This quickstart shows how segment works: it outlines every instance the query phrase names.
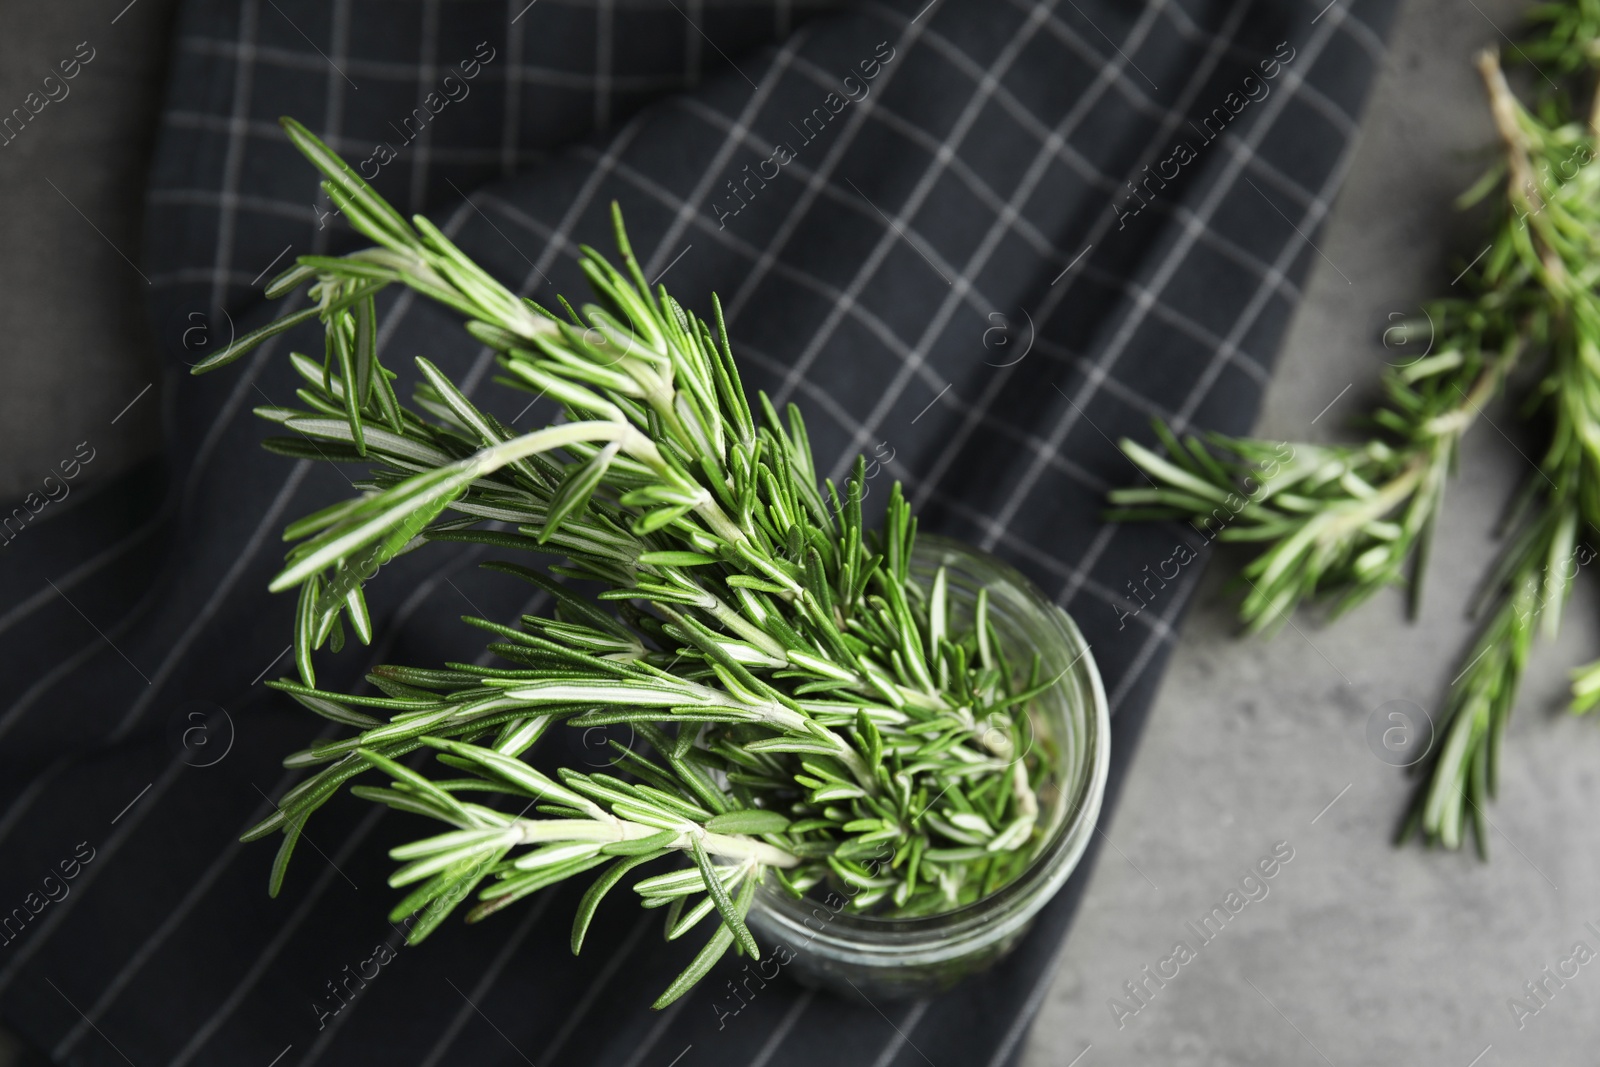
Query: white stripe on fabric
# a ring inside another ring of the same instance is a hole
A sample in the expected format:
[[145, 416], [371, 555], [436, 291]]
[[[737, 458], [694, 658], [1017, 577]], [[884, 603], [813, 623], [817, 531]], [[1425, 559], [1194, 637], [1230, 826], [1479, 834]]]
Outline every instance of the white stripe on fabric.
[[[50, 914], [35, 930], [30, 940], [13, 954], [4, 968], [0, 968], [0, 992], [4, 991], [19, 972], [22, 966], [47, 944], [51, 935], [73, 911], [73, 901], [81, 900], [88, 886], [108, 866], [120, 847], [139, 825], [185, 766], [180, 758], [175, 758], [141, 803], [122, 821], [108, 838], [99, 853], [107, 861], [86, 869], [75, 887], [79, 892], [63, 900], [50, 909]], [[225, 584], [215, 592], [204, 614], [195, 618], [179, 643], [166, 658], [134, 707], [146, 705], [160, 689], [187, 645], [204, 625], [226, 589]], [[272, 503], [258, 531], [273, 523], [294, 494], [310, 465], [308, 461], [297, 461], [295, 470]], [[114, 743], [134, 721], [131, 711], [122, 726], [107, 736], [106, 744]], [[243, 560], [235, 563], [232, 573], [235, 579], [243, 567]]]
[[725, 169], [730, 159], [739, 146], [742, 135], [762, 112], [764, 106], [778, 87], [796, 52], [808, 36], [803, 29], [787, 40], [762, 75], [760, 81], [741, 110], [738, 118], [702, 171], [692, 190], [659, 240], [654, 253], [647, 260], [643, 270], [646, 278], [657, 276], [663, 268], [666, 257], [676, 254], [685, 229]]
[[[475, 1005], [492, 991], [500, 973], [520, 948], [523, 941], [537, 925], [558, 895], [554, 890], [538, 894], [539, 899], [526, 909], [526, 914], [483, 973], [467, 998], [418, 1067], [437, 1067], [466, 1024], [475, 1014]], [[314, 1046], [313, 1055], [318, 1052]]]
[[[423, 101], [435, 84], [440, 13], [439, 0], [424, 0], [421, 11], [422, 18], [419, 62], [414, 71], [417, 87], [417, 108], [427, 112]], [[430, 150], [434, 125], [427, 121], [411, 143], [413, 148], [410, 179], [410, 213], [420, 213], [426, 205], [429, 171], [432, 157]]]
[[[363, 819], [341, 844], [323, 877], [319, 877], [296, 910], [258, 956], [227, 998], [215, 1009], [185, 1052], [192, 1057], [244, 1001], [272, 961], [312, 912], [316, 903], [333, 883], [331, 877], [339, 864], [355, 852], [389, 811], [386, 807], [379, 805]], [[438, 582], [443, 580], [453, 569], [419, 586], [402, 606], [390, 630], [389, 643], [376, 647], [368, 663], [377, 663], [402, 633], [406, 622], [438, 588]], [[528, 601], [523, 610], [530, 611], [548, 595], [541, 591]], [[493, 657], [487, 650], [475, 660], [481, 665]], [[340, 1014], [353, 1013], [356, 1004], [350, 1004]], [[199, 1040], [201, 1032], [205, 1034], [205, 1040]]]
[[896, 1029], [896, 1034], [883, 1049], [873, 1063], [872, 1067], [889, 1067], [897, 1057], [904, 1046], [910, 1042], [910, 1034], [920, 1022], [932, 1002], [925, 999], [914, 1003]]
[[518, 151], [520, 124], [522, 83], [521, 68], [524, 49], [524, 23], [517, 16], [518, 12], [527, 10], [524, 0], [507, 0], [507, 15], [510, 20], [506, 45], [507, 57], [504, 78], [502, 109], [503, 113], [500, 146], [500, 164], [502, 177], [509, 177], [516, 171], [519, 160]]
[[792, 1003], [776, 1027], [747, 1066], [750, 1067], [765, 1067], [771, 1058], [786, 1040], [789, 1033], [816, 997], [816, 989], [807, 986]]
[[[236, 834], [201, 875], [196, 885], [121, 968], [75, 1030], [83, 1031], [101, 1017], [148, 959], [181, 923], [205, 895], [202, 887], [208, 887], [226, 868], [237, 854], [242, 843]], [[473, 546], [456, 560], [420, 583], [397, 608], [388, 624], [386, 637], [366, 654], [368, 669], [385, 659], [409, 621], [443, 581], [480, 557], [486, 550], [486, 546]], [[280, 796], [301, 775], [291, 772], [274, 784], [268, 796]], [[55, 1055], [60, 1059], [84, 1033], [80, 1032], [59, 1044]], [[338, 727], [330, 723], [315, 739], [322, 740], [332, 735]], [[265, 814], [264, 808], [240, 829], [247, 829]]]
[[[1187, 109], [1206, 83], [1220, 58], [1224, 42], [1236, 28], [1247, 9], [1248, 0], [1237, 0], [1224, 25], [1223, 32], [1213, 39], [1211, 49], [1196, 65], [1178, 98], [1178, 105], [1158, 128], [1141, 151], [1132, 170], [1136, 173], [1140, 167], [1153, 160]], [[974, 406], [978, 417], [969, 416], [955, 432], [930, 468], [922, 488], [912, 498], [913, 508], [921, 505], [936, 489], [981, 420], [987, 419], [989, 410], [1013, 375], [1009, 368], [1001, 368], [998, 374], [991, 376], [983, 394]], [[1034, 332], [1036, 337], [1077, 279], [1073, 277], [1062, 280], [1059, 290], [1052, 287], [1044, 305], [1035, 311]], [[1113, 212], [1102, 215], [1084, 237], [1085, 248], [1101, 243], [1115, 217]], [[1155, 304], [1154, 296], [1129, 279], [1122, 287], [1140, 305]], [[1169, 309], [1172, 318], [1183, 325], [1188, 333], [1207, 332], [1174, 309]], [[1146, 17], [1153, 13], [1159, 3], [1146, 8]]]
[[[944, 151], [932, 159], [903, 203], [893, 208], [893, 218], [846, 288], [841, 305], [830, 309], [820, 327], [814, 332], [773, 397], [774, 404], [781, 409], [843, 320], [845, 309], [854, 304], [901, 238], [897, 231], [907, 225], [920, 208], [947, 167], [945, 160], [957, 150], [973, 127], [1005, 74], [1035, 35], [1043, 21], [1044, 14], [1057, 0], [1046, 0], [1013, 31], [945, 137]], [[957, 286], [969, 284], [963, 279], [956, 279]], [[887, 214], [888, 205], [878, 205]]]
[[[1046, 174], [1059, 146], [1064, 144], [1120, 74], [1121, 63], [1108, 61], [1099, 68], [1095, 79], [1039, 149], [1004, 208], [959, 273], [950, 292], [941, 303], [914, 347], [909, 361], [903, 363], [833, 469], [832, 475], [836, 481], [843, 479], [847, 465], [872, 437], [900, 398], [916, 367], [920, 366], [954, 314], [973, 277], [982, 271]], [[1119, 57], [1137, 50], [1155, 20], [1155, 6], [1147, 6], [1117, 51]], [[1144, 154], [1152, 157], [1156, 146], [1172, 127], [1163, 126]], [[998, 386], [991, 385], [991, 392], [998, 394]], [[926, 181], [931, 192], [933, 180]]]
[[[342, 141], [346, 81], [342, 73], [349, 58], [347, 54], [350, 32], [350, 9], [352, 0], [334, 0], [328, 69], [326, 73], [326, 88], [327, 102], [324, 113], [322, 139], [331, 146]], [[333, 227], [320, 224], [313, 235], [313, 249], [318, 254], [327, 254], [334, 232]]]
[[[1306, 63], [1286, 75], [1278, 93], [1266, 100], [1247, 136], [1247, 144], [1258, 144], [1288, 101], [1293, 98], [1298, 73], [1310, 67], [1337, 26], [1338, 16], [1334, 12], [1306, 44]], [[1154, 272], [1147, 288], [1153, 299], [1163, 291], [1195, 242], [1193, 229], [1186, 226]], [[1132, 308], [1096, 362], [1107, 373], [1120, 357], [1144, 319], [1147, 305], [1142, 302]], [[1233, 187], [1242, 165], [1237, 156], [1228, 159], [1222, 175], [1215, 181], [1196, 212], [1197, 219], [1209, 219]], [[1000, 510], [997, 521], [1001, 527], [1008, 526], [1042, 472], [1042, 466], [1036, 460], [1025, 473]], [[1079, 412], [1092, 400], [1094, 387], [1081, 387], [1072, 399], [1072, 406], [1055, 425], [1048, 440], [1052, 450], [1058, 448], [1077, 421]], [[1092, 567], [1097, 556], [1095, 552], [1081, 565], [1086, 569]]]
[[648, 1033], [645, 1039], [620, 1067], [639, 1067], [660, 1040], [677, 1016], [695, 996], [695, 991], [691, 990], [660, 1013], [660, 1017]]
[[95, 574], [104, 566], [119, 558], [159, 528], [168, 512], [164, 507], [149, 519], [59, 578], [55, 583], [58, 589], [45, 588], [22, 600], [13, 608], [0, 617], [0, 633], [28, 617], [44, 605], [59, 598], [59, 592], [64, 593]]
[[[825, 185], [831, 181], [835, 171], [866, 126], [872, 107], [872, 97], [864, 98], [848, 120], [839, 137], [826, 153], [785, 218], [766, 245], [760, 257], [731, 299], [725, 303], [725, 320], [731, 330], [741, 311], [806, 218]], [[908, 24], [901, 28], [894, 47], [897, 55], [903, 50], [909, 50], [921, 37], [926, 24]], [[892, 64], [881, 69], [874, 89], [881, 96], [893, 82], [902, 67]]]
[[250, 107], [253, 67], [253, 52], [259, 17], [259, 6], [256, 0], [243, 0], [240, 11], [240, 56], [236, 65], [228, 142], [224, 163], [222, 201], [218, 215], [218, 237], [213, 267], [219, 276], [213, 281], [210, 296], [210, 306], [215, 309], [224, 306], [227, 293], [223, 273], [231, 267], [235, 233], [235, 216], [233, 198], [237, 197], [245, 153], [245, 127]]
[[[1048, 965], [1043, 969], [1009, 1029], [1005, 1038], [990, 1061], [988, 1067], [1001, 1067], [1026, 1032], [1053, 978], [1066, 949], [1066, 938], [1058, 946]], [[1339, 17], [1335, 16], [1321, 36], [1313, 36], [1306, 49], [1312, 54], [1304, 67], [1309, 67], [1339, 22]], [[1153, 635], [1139, 652], [1139, 661], [1146, 661], [1158, 638]], [[1342, 153], [1340, 166], [1336, 170], [1342, 170], [1343, 158], [1351, 152], [1351, 145], [1347, 142]], [[1267, 122], [1263, 121], [1250, 132], [1264, 134]], [[1232, 181], [1219, 182], [1218, 188], [1226, 188]], [[1128, 678], [1136, 677], [1135, 672], [1129, 671]], [[1172, 608], [1175, 613], [1180, 605], [1175, 603]], [[1107, 526], [1105, 530], [1110, 531], [1115, 528]]]
[[602, 968], [594, 975], [584, 993], [567, 1013], [567, 1018], [548, 1044], [535, 1058], [535, 1062], [541, 1064], [553, 1063], [572, 1035], [621, 966], [630, 959], [640, 940], [655, 917], [651, 912], [642, 913], [624, 940], [613, 952]]

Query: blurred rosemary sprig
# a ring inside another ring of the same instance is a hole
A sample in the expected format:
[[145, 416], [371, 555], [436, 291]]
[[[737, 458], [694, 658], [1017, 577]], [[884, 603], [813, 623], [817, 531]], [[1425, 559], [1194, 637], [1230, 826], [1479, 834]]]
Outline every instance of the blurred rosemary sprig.
[[[597, 302], [556, 312], [510, 294], [423, 217], [403, 218], [307, 129], [284, 119], [291, 139], [323, 173], [325, 191], [372, 247], [341, 257], [306, 256], [268, 286], [273, 297], [309, 284], [312, 306], [254, 333], [195, 369], [212, 371], [297, 322], [318, 318], [326, 329], [322, 359], [292, 353], [302, 407], [257, 409], [292, 434], [266, 442], [283, 455], [370, 465], [362, 494], [290, 524], [288, 561], [271, 588], [299, 590], [293, 645], [299, 678], [273, 683], [308, 708], [354, 731], [291, 756], [286, 765], [313, 769], [246, 838], [283, 834], [270, 885], [275, 894], [307, 819], [351, 778], [376, 769], [388, 784], [354, 786], [356, 795], [445, 825], [390, 852], [402, 864], [390, 884], [410, 889], [390, 918], [418, 917], [408, 939], [416, 943], [475, 893], [468, 920], [478, 920], [546, 886], [603, 867], [580, 902], [571, 940], [576, 952], [603, 896], [638, 868], [661, 859], [681, 865], [632, 883], [643, 907], [665, 909], [665, 937], [676, 940], [715, 913], [719, 924], [695, 960], [656, 1002], [660, 1008], [688, 990], [728, 949], [759, 953], [745, 922], [758, 883], [770, 877], [796, 896], [825, 881], [845, 890], [856, 911], [918, 916], [968, 904], [1017, 876], [1047, 833], [1039, 793], [1050, 785], [1029, 718], [1033, 698], [1050, 684], [1038, 662], [1009, 662], [981, 591], [974, 606], [955, 610], [943, 568], [924, 586], [910, 571], [917, 524], [896, 484], [881, 530], [863, 528], [864, 460], [841, 489], [818, 479], [799, 410], [781, 419], [763, 394], [757, 419], [740, 383], [718, 304], [710, 325], [646, 283], [614, 209], [622, 271], [588, 248], [581, 262]], [[471, 617], [504, 665], [377, 666], [366, 679], [381, 695], [319, 690], [313, 661], [319, 649], [373, 636], [363, 587], [386, 561], [434, 542], [473, 542], [514, 553], [553, 553], [552, 575], [600, 584], [598, 601], [519, 562], [485, 565], [547, 592], [555, 611], [509, 624]], [[377, 351], [375, 293], [396, 282], [458, 311], [474, 337], [497, 351], [505, 385], [560, 401], [566, 420], [524, 435], [481, 410], [426, 359], [411, 408], [401, 402]], [[612, 742], [615, 773], [540, 772], [524, 756], [554, 723], [584, 728], [627, 723], [651, 754]], [[429, 753], [450, 776], [431, 777], [404, 760]]]
[[[1459, 279], [1469, 296], [1433, 301], [1421, 319], [1398, 326], [1400, 341], [1432, 340], [1427, 354], [1383, 372], [1384, 404], [1371, 416], [1379, 435], [1359, 446], [1288, 444], [1215, 435], [1178, 441], [1164, 425], [1157, 428], [1166, 456], [1126, 439], [1121, 447], [1154, 485], [1112, 493], [1118, 519], [1187, 519], [1218, 540], [1262, 542], [1265, 548], [1243, 568], [1242, 620], [1251, 632], [1272, 628], [1304, 601], [1324, 602], [1335, 615], [1391, 584], [1406, 584], [1415, 612], [1431, 537], [1462, 436], [1519, 365], [1541, 367], [1525, 411], [1546, 442], [1542, 456], [1510, 513], [1506, 546], [1477, 598], [1480, 632], [1440, 705], [1430, 770], [1400, 833], [1457, 848], [1470, 821], [1480, 853], [1487, 855], [1485, 804], [1495, 795], [1499, 747], [1536, 630], [1553, 636], [1583, 554], [1579, 528], [1600, 529], [1600, 198], [1600, 169], [1594, 166], [1600, 102], [1592, 82], [1600, 56], [1600, 2], [1566, 0], [1535, 8], [1533, 36], [1518, 52], [1564, 83], [1540, 84], [1531, 110], [1517, 101], [1493, 52], [1478, 56], [1503, 158], [1459, 201], [1464, 208], [1500, 190], [1497, 227], [1488, 251]], [[1582, 712], [1600, 701], [1599, 661], [1575, 673], [1573, 709]]]

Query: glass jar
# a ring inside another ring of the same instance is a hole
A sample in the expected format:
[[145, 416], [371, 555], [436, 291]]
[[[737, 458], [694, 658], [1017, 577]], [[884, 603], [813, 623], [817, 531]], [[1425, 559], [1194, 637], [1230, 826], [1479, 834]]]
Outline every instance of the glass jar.
[[1109, 712], [1100, 676], [1087, 644], [1071, 618], [1010, 566], [962, 542], [919, 534], [910, 566], [917, 582], [929, 589], [939, 566], [945, 566], [953, 632], [971, 628], [978, 590], [988, 589], [990, 618], [1011, 661], [1026, 663], [1038, 652], [1043, 676], [1059, 676], [1056, 684], [1033, 701], [1034, 749], [1055, 763], [1054, 790], [1041, 795], [1041, 838], [1035, 858], [1019, 877], [980, 900], [939, 915], [904, 919], [856, 915], [843, 910], [844, 897], [819, 888], [824, 897], [795, 900], [770, 881], [759, 888], [748, 919], [765, 954], [771, 951], [800, 982], [880, 999], [924, 995], [946, 989], [964, 977], [988, 967], [1014, 947], [1040, 909], [1059, 891], [1077, 865], [1097, 822], [1109, 766]]

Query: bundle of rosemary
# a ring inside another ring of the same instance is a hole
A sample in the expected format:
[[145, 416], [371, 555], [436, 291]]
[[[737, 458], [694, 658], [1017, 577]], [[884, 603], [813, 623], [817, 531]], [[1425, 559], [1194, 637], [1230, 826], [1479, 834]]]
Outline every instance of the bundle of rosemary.
[[[881, 530], [863, 528], [864, 460], [842, 487], [819, 485], [803, 420], [792, 405], [782, 420], [763, 394], [758, 421], [745, 396], [717, 304], [713, 327], [646, 284], [613, 208], [623, 272], [586, 247], [582, 263], [597, 303], [555, 312], [509, 293], [422, 216], [407, 222], [308, 130], [285, 118], [288, 136], [323, 173], [326, 193], [374, 247], [340, 257], [306, 256], [267, 287], [276, 298], [309, 283], [310, 306], [249, 335], [194, 369], [210, 372], [303, 320], [325, 324], [322, 359], [293, 353], [302, 407], [257, 409], [291, 434], [266, 443], [287, 456], [370, 465], [362, 494], [290, 524], [284, 537], [296, 543], [271, 589], [299, 588], [293, 647], [299, 678], [272, 683], [311, 710], [355, 731], [290, 756], [288, 766], [314, 768], [246, 838], [283, 833], [270, 884], [274, 895], [307, 819], [350, 779], [376, 769], [389, 783], [352, 787], [355, 795], [443, 823], [446, 828], [394, 849], [394, 887], [411, 887], [390, 918], [415, 917], [408, 940], [418, 942], [472, 895], [469, 921], [483, 918], [542, 888], [600, 867], [579, 905], [571, 940], [576, 953], [602, 898], [639, 867], [675, 857], [680, 863], [631, 884], [642, 906], [665, 909], [666, 938], [678, 939], [716, 912], [716, 931], [654, 1006], [664, 1007], [692, 986], [729, 949], [759, 953], [745, 920], [758, 884], [769, 877], [797, 897], [825, 883], [842, 890], [856, 912], [894, 916], [932, 915], [976, 900], [1022, 872], [1043, 836], [1039, 800], [1051, 773], [1031, 744], [1030, 704], [1049, 685], [1038, 663], [1008, 661], [980, 591], [971, 624], [955, 630], [944, 570], [922, 583], [909, 570], [917, 524], [896, 484]], [[363, 586], [387, 560], [436, 541], [558, 556], [550, 574], [603, 586], [597, 601], [521, 562], [485, 566], [549, 593], [555, 611], [508, 624], [471, 617], [504, 665], [376, 666], [366, 679], [381, 695], [317, 689], [314, 653], [373, 636]], [[567, 421], [521, 435], [478, 407], [426, 359], [412, 408], [402, 404], [377, 350], [375, 293], [396, 282], [461, 313], [472, 336], [498, 351], [503, 384], [560, 401]], [[555, 723], [583, 727], [628, 723], [649, 754], [613, 742], [615, 774], [540, 771], [524, 756]], [[412, 753], [431, 755], [445, 776], [426, 774]]]
[[[1600, 189], [1600, 168], [1594, 168], [1600, 107], [1594, 72], [1600, 63], [1600, 5], [1591, 0], [1563, 0], [1533, 9], [1533, 35], [1515, 52], [1539, 68], [1532, 108], [1519, 103], [1492, 51], [1477, 57], [1504, 156], [1459, 202], [1464, 208], [1502, 191], [1492, 245], [1457, 281], [1471, 295], [1429, 303], [1422, 319], [1396, 327], [1401, 341], [1433, 342], [1427, 355], [1383, 372], [1386, 404], [1370, 418], [1380, 435], [1358, 446], [1293, 445], [1216, 435], [1179, 442], [1166, 426], [1157, 426], [1165, 457], [1127, 439], [1120, 446], [1153, 484], [1112, 493], [1118, 519], [1187, 519], [1213, 539], [1266, 544], [1244, 570], [1243, 622], [1252, 633], [1272, 627], [1304, 601], [1329, 601], [1335, 615], [1393, 583], [1407, 584], [1415, 613], [1430, 540], [1461, 438], [1519, 365], [1542, 365], [1527, 411], [1546, 442], [1541, 460], [1510, 512], [1505, 547], [1475, 600], [1481, 628], [1440, 708], [1429, 773], [1399, 833], [1456, 848], [1470, 820], [1480, 854], [1487, 856], [1485, 804], [1495, 794], [1499, 748], [1535, 632], [1555, 635], [1575, 573], [1594, 553], [1579, 541], [1580, 526], [1600, 529]], [[1573, 711], [1585, 711], [1600, 700], [1599, 661], [1574, 674]]]

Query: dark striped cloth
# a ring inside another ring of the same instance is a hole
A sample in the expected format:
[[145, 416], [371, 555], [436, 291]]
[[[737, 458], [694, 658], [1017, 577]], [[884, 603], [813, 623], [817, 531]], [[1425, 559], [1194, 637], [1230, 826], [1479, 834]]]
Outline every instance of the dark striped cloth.
[[[542, 301], [584, 291], [573, 258], [579, 242], [608, 247], [607, 205], [620, 200], [648, 273], [703, 312], [719, 291], [749, 383], [806, 409], [821, 468], [837, 476], [860, 450], [881, 462], [869, 506], [899, 477], [931, 529], [967, 539], [1014, 562], [1075, 616], [1093, 645], [1115, 711], [1113, 798], [1199, 567], [1151, 580], [1187, 532], [1103, 523], [1103, 492], [1135, 476], [1110, 442], [1159, 415], [1188, 428], [1248, 429], [1345, 164], [1393, 0], [948, 0], [820, 5], [768, 0], [190, 0], [183, 7], [149, 205], [144, 267], [168, 369], [160, 390], [170, 444], [163, 462], [24, 513], [0, 553], [0, 1009], [5, 1023], [63, 1063], [285, 1066], [318, 1063], [610, 1065], [1005, 1065], [1017, 1056], [1085, 879], [1075, 878], [1005, 963], [936, 1000], [871, 1004], [773, 982], [734, 1016], [718, 1019], [724, 973], [660, 1014], [646, 1008], [694, 947], [662, 944], [656, 918], [613, 900], [577, 960], [565, 947], [577, 886], [553, 889], [475, 928], [452, 922], [422, 947], [395, 952], [386, 849], [416, 832], [408, 819], [344, 797], [311, 821], [280, 900], [264, 894], [273, 845], [236, 841], [298, 777], [279, 762], [314, 736], [320, 723], [260, 683], [285, 671], [292, 599], [267, 595], [285, 522], [350, 493], [347, 472], [264, 454], [252, 406], [294, 403], [291, 348], [320, 353], [316, 332], [291, 334], [224, 372], [193, 380], [184, 367], [285, 307], [263, 305], [259, 287], [295, 255], [354, 246], [273, 120], [289, 112], [323, 134], [400, 206], [425, 211], [507, 284]], [[483, 644], [459, 614], [505, 619], [540, 606], [475, 566], [483, 556], [438, 545], [397, 560], [373, 584], [376, 642], [326, 661], [328, 683], [355, 686], [370, 663], [479, 659]], [[501, 418], [531, 428], [553, 413], [491, 383], [492, 363], [450, 316], [397, 293], [380, 305], [389, 366], [426, 354]]]

